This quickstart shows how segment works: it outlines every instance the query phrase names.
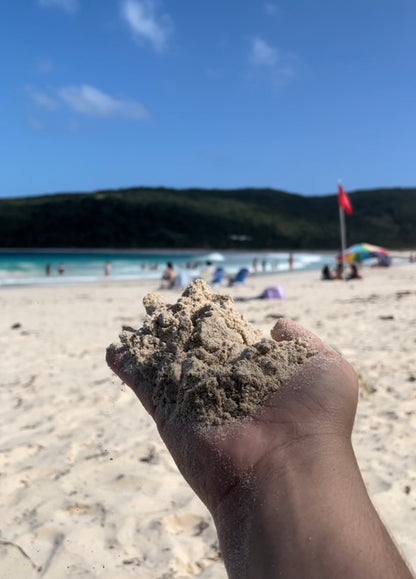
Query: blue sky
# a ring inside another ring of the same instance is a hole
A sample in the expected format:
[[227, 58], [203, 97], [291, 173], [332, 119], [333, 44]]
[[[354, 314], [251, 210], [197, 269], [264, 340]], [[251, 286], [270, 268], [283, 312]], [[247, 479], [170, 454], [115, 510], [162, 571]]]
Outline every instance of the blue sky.
[[337, 180], [341, 178], [347, 191], [380, 186], [415, 186], [416, 130], [416, 2], [412, 0], [285, 0], [275, 1], [245, 0], [37, 0], [12, 1], [4, 3], [0, 37], [2, 89], [0, 95], [1, 154], [0, 159], [0, 197], [138, 186], [194, 187], [211, 188], [270, 187], [306, 195], [336, 193]]

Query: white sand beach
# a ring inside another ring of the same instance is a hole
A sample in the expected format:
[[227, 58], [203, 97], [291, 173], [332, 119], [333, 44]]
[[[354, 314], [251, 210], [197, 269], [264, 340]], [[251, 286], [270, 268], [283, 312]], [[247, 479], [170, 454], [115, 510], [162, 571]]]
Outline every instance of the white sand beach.
[[[222, 579], [226, 577], [211, 516], [182, 478], [164, 446], [153, 423], [130, 390], [108, 369], [104, 360], [107, 344], [116, 341], [122, 325], [140, 327], [144, 314], [142, 296], [157, 289], [157, 283], [145, 282], [33, 287], [2, 288], [0, 292], [1, 321], [0, 344], [2, 355], [0, 375], [0, 579], [100, 577], [107, 579], [158, 579], [181, 578]], [[267, 285], [282, 285], [286, 294], [285, 299], [236, 301], [236, 308], [266, 336], [279, 316], [289, 316], [318, 335], [347, 358], [360, 376], [361, 393], [353, 440], [356, 453], [371, 498], [407, 561], [416, 568], [416, 263], [364, 269], [364, 279], [352, 281], [321, 281], [319, 271], [292, 272], [285, 274], [249, 277], [242, 286], [217, 290], [241, 298], [257, 296]], [[170, 304], [179, 297], [180, 291], [164, 290], [160, 292]]]

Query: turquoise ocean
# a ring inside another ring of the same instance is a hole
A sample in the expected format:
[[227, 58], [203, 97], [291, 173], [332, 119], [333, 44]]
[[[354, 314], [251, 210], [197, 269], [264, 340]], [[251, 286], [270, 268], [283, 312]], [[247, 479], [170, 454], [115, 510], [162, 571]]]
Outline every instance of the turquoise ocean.
[[[289, 252], [282, 251], [270, 252], [247, 252], [186, 250], [180, 251], [159, 250], [151, 251], [106, 251], [96, 250], [92, 251], [48, 250], [0, 250], [0, 286], [83, 283], [90, 283], [106, 281], [129, 281], [161, 278], [166, 262], [171, 261], [177, 269], [193, 277], [203, 268], [206, 261], [210, 260], [214, 265], [224, 267], [228, 275], [235, 274], [241, 267], [246, 267], [253, 272], [257, 261], [257, 272], [267, 274], [287, 272], [289, 268]], [[293, 252], [294, 270], [320, 270], [324, 264], [335, 265], [335, 252]], [[110, 264], [110, 275], [105, 275], [105, 263]], [[64, 273], [60, 275], [57, 270], [61, 263], [64, 268]], [[47, 265], [50, 269], [50, 274], [46, 274]]]

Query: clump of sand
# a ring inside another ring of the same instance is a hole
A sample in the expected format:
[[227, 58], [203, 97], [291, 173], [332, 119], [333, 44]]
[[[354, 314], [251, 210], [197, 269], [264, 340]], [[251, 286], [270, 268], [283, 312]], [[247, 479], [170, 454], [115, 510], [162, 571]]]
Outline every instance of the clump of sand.
[[124, 330], [120, 337], [122, 350], [137, 374], [137, 378], [153, 385], [153, 402], [166, 416], [187, 422], [191, 420], [206, 426], [240, 420], [253, 416], [267, 397], [292, 376], [305, 361], [316, 353], [305, 339], [279, 342], [264, 338], [235, 310], [231, 296], [214, 294], [204, 281], [198, 280], [188, 286], [176, 304], [166, 306], [159, 295], [149, 293], [143, 301], [147, 314], [142, 328], [138, 330]]

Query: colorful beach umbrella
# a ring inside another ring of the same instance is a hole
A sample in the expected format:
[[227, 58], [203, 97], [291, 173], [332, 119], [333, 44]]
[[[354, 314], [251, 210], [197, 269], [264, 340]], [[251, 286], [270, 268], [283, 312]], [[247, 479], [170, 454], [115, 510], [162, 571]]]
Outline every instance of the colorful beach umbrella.
[[389, 255], [388, 254], [388, 250], [382, 247], [374, 245], [367, 243], [358, 243], [346, 249], [343, 253], [338, 254], [337, 258], [340, 262], [343, 258], [343, 260], [349, 263], [359, 262], [363, 260], [376, 257], [377, 258]]

